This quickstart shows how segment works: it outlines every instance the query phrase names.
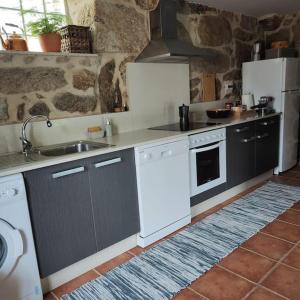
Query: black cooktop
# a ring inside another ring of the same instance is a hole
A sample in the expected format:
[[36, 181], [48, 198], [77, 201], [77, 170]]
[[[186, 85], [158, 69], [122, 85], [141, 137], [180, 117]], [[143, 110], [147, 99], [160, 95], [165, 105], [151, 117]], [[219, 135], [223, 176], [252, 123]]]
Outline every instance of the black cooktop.
[[187, 128], [181, 128], [180, 123], [170, 124], [156, 127], [148, 128], [151, 130], [156, 130], [173, 131], [187, 131], [200, 129], [218, 125], [222, 124], [221, 123], [207, 122], [191, 122]]

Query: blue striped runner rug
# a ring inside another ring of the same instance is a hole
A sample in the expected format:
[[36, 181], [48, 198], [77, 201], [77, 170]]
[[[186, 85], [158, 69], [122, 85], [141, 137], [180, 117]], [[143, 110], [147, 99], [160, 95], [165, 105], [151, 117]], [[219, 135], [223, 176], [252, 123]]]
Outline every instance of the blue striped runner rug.
[[71, 293], [61, 297], [62, 300], [112, 300], [116, 299], [129, 300], [150, 300], [170, 299], [197, 279], [240, 245], [276, 218], [300, 199], [300, 187], [293, 187], [272, 182], [268, 182], [261, 187], [195, 224], [180, 232], [168, 240], [164, 241], [147, 251], [101, 276], [83, 285]]

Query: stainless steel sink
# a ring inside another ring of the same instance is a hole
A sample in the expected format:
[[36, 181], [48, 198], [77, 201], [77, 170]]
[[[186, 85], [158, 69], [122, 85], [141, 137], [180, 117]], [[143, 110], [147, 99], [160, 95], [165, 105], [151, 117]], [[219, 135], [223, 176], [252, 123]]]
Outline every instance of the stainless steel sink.
[[61, 156], [70, 154], [79, 153], [95, 150], [112, 146], [112, 145], [102, 143], [87, 141], [73, 141], [75, 142], [71, 142], [60, 144], [48, 146], [36, 148], [32, 151], [34, 152], [44, 156], [48, 156], [50, 157], [57, 156]]

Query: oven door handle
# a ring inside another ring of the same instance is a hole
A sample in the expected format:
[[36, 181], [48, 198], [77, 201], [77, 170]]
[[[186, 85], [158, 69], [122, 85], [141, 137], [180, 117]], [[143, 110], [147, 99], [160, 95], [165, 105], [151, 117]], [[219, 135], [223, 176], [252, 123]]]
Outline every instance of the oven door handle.
[[220, 142], [216, 144], [208, 147], [206, 147], [195, 149], [191, 149], [191, 152], [194, 153], [199, 153], [215, 149], [220, 147], [221, 143]]

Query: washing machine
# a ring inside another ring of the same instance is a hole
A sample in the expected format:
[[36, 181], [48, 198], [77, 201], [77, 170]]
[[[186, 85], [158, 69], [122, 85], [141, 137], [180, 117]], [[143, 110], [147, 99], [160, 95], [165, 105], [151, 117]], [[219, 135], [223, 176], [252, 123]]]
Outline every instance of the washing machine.
[[12, 176], [0, 177], [0, 300], [42, 300], [43, 298], [36, 256], [28, 208], [25, 188], [22, 174], [18, 174]]

